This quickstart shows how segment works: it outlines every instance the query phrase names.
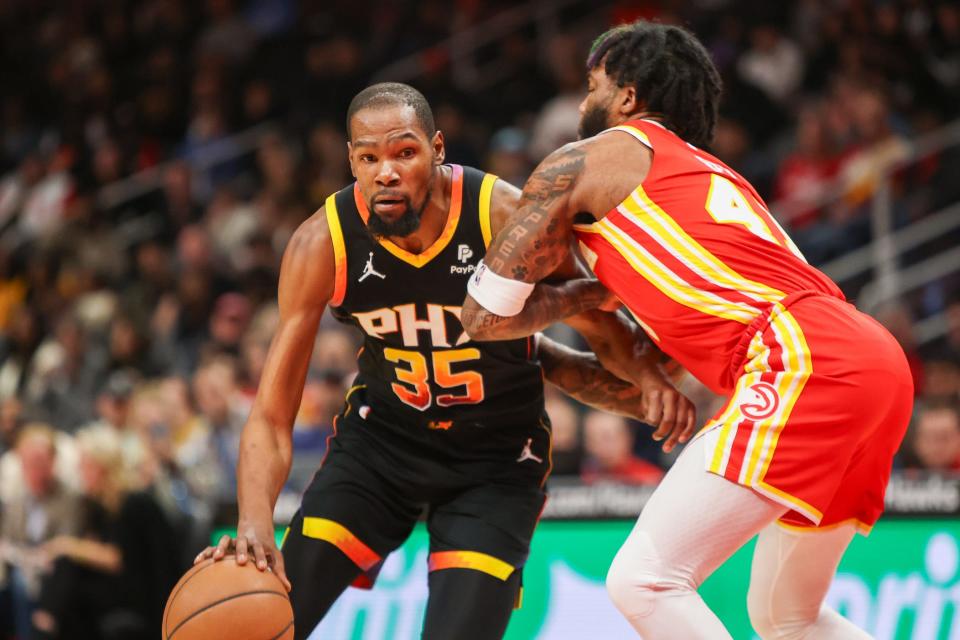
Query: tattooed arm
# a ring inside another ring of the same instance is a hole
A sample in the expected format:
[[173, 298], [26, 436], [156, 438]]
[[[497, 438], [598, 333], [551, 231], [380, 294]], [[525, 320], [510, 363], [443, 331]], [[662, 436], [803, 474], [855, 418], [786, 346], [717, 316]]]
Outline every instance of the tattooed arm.
[[618, 378], [604, 368], [594, 354], [577, 351], [556, 342], [541, 334], [537, 338], [537, 352], [545, 379], [561, 389], [566, 394], [591, 407], [644, 421], [646, 417], [642, 405], [642, 391], [635, 386]]
[[[509, 193], [495, 193], [496, 199], [517, 207], [488, 249], [484, 262], [488, 269], [501, 276], [517, 281], [536, 284], [519, 314], [507, 317], [488, 311], [468, 294], [461, 313], [461, 320], [470, 337], [479, 340], [500, 340], [528, 336], [562, 319], [585, 337], [605, 368], [642, 390], [642, 420], [657, 427], [656, 438], [669, 437], [664, 446], [665, 451], [690, 438], [695, 424], [695, 409], [688, 399], [678, 392], [659, 367], [659, 352], [637, 326], [624, 317], [597, 310], [610, 300], [610, 293], [595, 279], [583, 277], [586, 273], [571, 252], [573, 215], [580, 211], [607, 211], [623, 198], [623, 186], [585, 174], [588, 152], [598, 152], [594, 167], [605, 168], [623, 160], [619, 149], [599, 145], [599, 140], [592, 139], [568, 145], [550, 155], [532, 174], [518, 200]], [[649, 165], [649, 157], [644, 156], [631, 164], [637, 171], [629, 179], [641, 179]], [[565, 279], [558, 285], [541, 281], [552, 275]], [[609, 172], [600, 171], [601, 178]]]
[[576, 184], [585, 167], [586, 149], [593, 141], [587, 140], [566, 145], [546, 158], [537, 168], [528, 180], [521, 195], [519, 207], [489, 247], [484, 262], [488, 269], [501, 276], [526, 283], [538, 283], [524, 305], [523, 311], [515, 316], [506, 317], [490, 312], [468, 295], [463, 306], [461, 320], [467, 333], [475, 340], [501, 340], [528, 336], [559, 320], [599, 306], [609, 299], [609, 292], [594, 279], [579, 279], [557, 284], [540, 283], [569, 257], [572, 238], [572, 219], [576, 211]]

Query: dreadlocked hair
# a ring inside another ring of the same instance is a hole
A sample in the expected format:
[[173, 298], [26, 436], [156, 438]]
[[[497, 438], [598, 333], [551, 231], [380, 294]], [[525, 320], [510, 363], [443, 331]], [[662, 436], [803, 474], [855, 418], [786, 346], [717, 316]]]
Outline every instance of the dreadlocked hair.
[[633, 85], [645, 111], [661, 116], [664, 125], [686, 141], [698, 146], [707, 146], [712, 140], [718, 116], [718, 107], [722, 86], [720, 75], [704, 47], [691, 32], [680, 27], [639, 20], [633, 23], [617, 26], [600, 35], [593, 43], [587, 61], [587, 67], [590, 71], [603, 62], [605, 73], [621, 87]]

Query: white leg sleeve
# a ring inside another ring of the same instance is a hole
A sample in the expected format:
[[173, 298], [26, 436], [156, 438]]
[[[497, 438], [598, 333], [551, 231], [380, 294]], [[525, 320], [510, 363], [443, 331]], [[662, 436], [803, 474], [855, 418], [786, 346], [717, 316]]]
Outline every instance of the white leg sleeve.
[[828, 607], [823, 602], [841, 557], [856, 532], [854, 525], [845, 525], [831, 529], [794, 532], [772, 524], [760, 533], [754, 555], [748, 599], [748, 609], [753, 627], [763, 640], [849, 640], [870, 639], [869, 635]]
[[704, 442], [702, 438], [692, 442], [672, 467], [645, 507], [635, 527], [613, 561], [607, 577], [607, 588], [615, 605], [645, 640], [671, 639], [700, 640], [715, 640], [731, 637], [720, 621], [709, 609], [697, 593], [697, 588], [712, 572], [755, 534], [782, 514], [786, 509], [750, 490], [705, 471]]

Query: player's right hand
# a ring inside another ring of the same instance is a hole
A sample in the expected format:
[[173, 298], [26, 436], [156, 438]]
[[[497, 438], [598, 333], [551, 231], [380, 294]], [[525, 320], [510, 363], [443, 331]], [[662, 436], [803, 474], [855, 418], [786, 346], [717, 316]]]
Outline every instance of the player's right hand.
[[679, 443], [686, 443], [693, 435], [696, 422], [696, 409], [692, 402], [675, 388], [672, 382], [663, 374], [659, 367], [638, 370], [635, 383], [642, 392], [642, 410], [644, 414], [643, 421], [654, 427], [653, 440], [663, 441], [662, 450], [668, 453]]
[[241, 523], [238, 527], [238, 533], [236, 538], [232, 538], [228, 535], [223, 535], [215, 546], [210, 546], [195, 557], [194, 565], [211, 558], [216, 561], [232, 553], [236, 554], [236, 561], [238, 565], [246, 564], [252, 553], [256, 568], [264, 572], [269, 568], [280, 579], [287, 591], [291, 591], [291, 585], [285, 573], [284, 563], [282, 554], [276, 546], [273, 534], [272, 527], [263, 528]]

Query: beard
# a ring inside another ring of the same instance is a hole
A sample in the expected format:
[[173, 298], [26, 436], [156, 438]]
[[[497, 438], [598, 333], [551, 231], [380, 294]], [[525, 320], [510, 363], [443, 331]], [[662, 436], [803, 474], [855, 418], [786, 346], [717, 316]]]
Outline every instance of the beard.
[[375, 205], [368, 204], [368, 209], [372, 212], [367, 223], [367, 229], [375, 238], [390, 237], [405, 237], [415, 232], [419, 227], [421, 214], [426, 203], [429, 198], [429, 193], [423, 204], [419, 208], [415, 208], [407, 195], [402, 197], [405, 207], [404, 212], [398, 217], [392, 220], [386, 220], [376, 213]]
[[584, 139], [596, 135], [609, 127], [607, 105], [594, 105], [584, 112], [579, 123], [578, 131], [579, 139]]

